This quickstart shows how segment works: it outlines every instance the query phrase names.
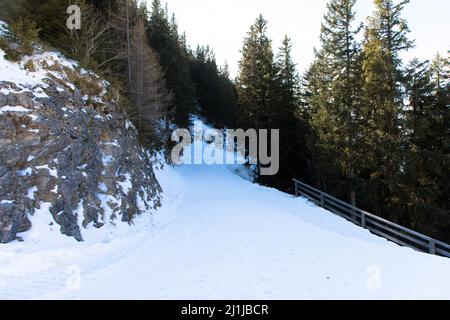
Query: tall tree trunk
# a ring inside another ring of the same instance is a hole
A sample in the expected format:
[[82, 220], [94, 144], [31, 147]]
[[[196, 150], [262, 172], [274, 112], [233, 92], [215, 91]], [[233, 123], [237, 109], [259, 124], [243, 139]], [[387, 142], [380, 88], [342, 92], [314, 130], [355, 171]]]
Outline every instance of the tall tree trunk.
[[356, 207], [356, 194], [354, 182], [355, 176], [355, 168], [354, 170], [352, 155], [350, 156], [349, 167], [349, 176], [351, 184], [350, 187], [350, 200], [352, 205]]
[[132, 80], [131, 61], [131, 47], [130, 28], [130, 22], [129, 9], [129, 5], [128, 0], [124, 0], [126, 1], [126, 8], [127, 32], [126, 30], [127, 36], [127, 48], [128, 68], [128, 77], [129, 83], [130, 85]]

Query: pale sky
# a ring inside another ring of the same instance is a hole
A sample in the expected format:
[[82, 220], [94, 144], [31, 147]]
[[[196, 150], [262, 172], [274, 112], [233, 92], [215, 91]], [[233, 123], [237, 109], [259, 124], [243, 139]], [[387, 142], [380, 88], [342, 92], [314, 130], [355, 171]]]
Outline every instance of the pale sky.
[[[327, 0], [166, 0], [170, 11], [175, 13], [181, 32], [186, 30], [188, 44], [195, 48], [197, 44], [209, 44], [215, 51], [218, 63], [222, 64], [225, 60], [229, 63], [232, 76], [237, 74], [243, 40], [251, 25], [261, 12], [269, 22], [269, 34], [273, 41], [274, 50], [278, 48], [283, 37], [286, 33], [294, 42], [293, 51], [293, 57], [298, 66], [299, 71], [303, 72], [313, 60], [313, 47], [319, 47], [320, 43], [318, 37], [323, 16], [325, 12]], [[405, 58], [417, 57], [421, 59], [431, 59], [438, 51], [444, 54], [450, 49], [450, 0], [411, 0], [410, 4], [405, 8], [404, 17], [408, 20], [411, 31], [410, 38], [415, 39], [416, 48], [407, 54]], [[357, 21], [365, 21], [366, 17], [371, 14], [374, 8], [372, 0], [359, 0], [356, 7], [357, 15]]]

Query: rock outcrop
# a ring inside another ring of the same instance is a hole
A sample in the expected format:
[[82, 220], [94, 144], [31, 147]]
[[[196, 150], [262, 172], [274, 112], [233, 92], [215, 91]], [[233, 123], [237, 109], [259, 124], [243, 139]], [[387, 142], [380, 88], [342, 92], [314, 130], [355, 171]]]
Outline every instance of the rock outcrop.
[[60, 65], [56, 59], [50, 62], [46, 59], [30, 60], [38, 67], [37, 74], [46, 74], [38, 84], [27, 85], [0, 80], [0, 242], [4, 243], [19, 239], [17, 234], [33, 228], [30, 219], [44, 203], [49, 203], [50, 213], [63, 234], [83, 241], [83, 228], [89, 226], [99, 228], [108, 223], [131, 222], [136, 215], [154, 210], [159, 206], [161, 189], [155, 177], [149, 154], [139, 144], [136, 130], [115, 102], [118, 97], [105, 81], [86, 71], [75, 67]]

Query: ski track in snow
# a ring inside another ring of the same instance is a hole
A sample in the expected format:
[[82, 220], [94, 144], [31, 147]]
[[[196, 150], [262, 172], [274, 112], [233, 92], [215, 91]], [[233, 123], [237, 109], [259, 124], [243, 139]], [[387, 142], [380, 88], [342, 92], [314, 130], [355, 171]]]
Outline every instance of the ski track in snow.
[[[77, 243], [36, 252], [12, 253], [14, 269], [7, 274], [0, 269], [0, 298], [53, 299], [317, 299], [385, 299], [450, 298], [450, 260], [419, 253], [407, 248], [401, 248], [301, 199], [243, 180], [222, 166], [186, 166], [166, 169], [156, 172], [165, 192], [163, 206], [153, 219], [142, 216], [127, 233], [102, 242]], [[81, 271], [80, 288], [74, 289], [66, 286], [71, 276], [67, 271], [73, 265]], [[31, 262], [37, 263], [58, 256], [57, 262], [35, 272], [27, 269]], [[4, 265], [6, 257], [0, 254], [0, 265]], [[13, 243], [10, 250], [19, 244]], [[41, 260], [35, 260], [41, 254]]]

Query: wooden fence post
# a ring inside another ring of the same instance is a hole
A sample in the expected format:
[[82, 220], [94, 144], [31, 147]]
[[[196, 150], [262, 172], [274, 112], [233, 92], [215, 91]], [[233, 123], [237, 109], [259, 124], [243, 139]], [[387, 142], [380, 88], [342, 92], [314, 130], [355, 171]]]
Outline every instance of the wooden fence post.
[[435, 255], [436, 253], [436, 244], [435, 240], [431, 239], [430, 238], [429, 245], [429, 253]]
[[354, 207], [352, 207], [352, 218], [355, 223], [357, 223], [356, 208]]
[[321, 207], [323, 207], [324, 209], [325, 205], [325, 198], [323, 193], [321, 193], [320, 196]]
[[361, 212], [361, 226], [362, 228], [366, 228], [366, 216], [364, 212]]

